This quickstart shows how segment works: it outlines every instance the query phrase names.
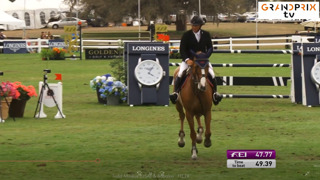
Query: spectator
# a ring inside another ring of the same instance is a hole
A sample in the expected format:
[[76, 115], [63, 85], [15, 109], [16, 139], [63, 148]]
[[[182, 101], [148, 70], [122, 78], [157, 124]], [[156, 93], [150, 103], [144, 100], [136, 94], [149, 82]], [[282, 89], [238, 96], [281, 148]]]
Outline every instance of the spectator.
[[[0, 40], [2, 40], [6, 38], [6, 34], [5, 36], [1, 30], [0, 33]], [[3, 52], [3, 48], [1, 48], [0, 51], [1, 54]], [[0, 42], [0, 46], [3, 46], [3, 42]]]
[[147, 31], [150, 31], [151, 41], [153, 41], [155, 33], [155, 26], [154, 21], [150, 21], [150, 23], [147, 29]]
[[53, 39], [53, 34], [52, 36], [50, 31], [48, 31], [47, 35], [47, 39]]
[[46, 35], [45, 32], [41, 32], [40, 38], [42, 39], [46, 39]]
[[1, 30], [0, 35], [0, 39], [2, 40], [6, 38], [6, 34], [5, 36]]

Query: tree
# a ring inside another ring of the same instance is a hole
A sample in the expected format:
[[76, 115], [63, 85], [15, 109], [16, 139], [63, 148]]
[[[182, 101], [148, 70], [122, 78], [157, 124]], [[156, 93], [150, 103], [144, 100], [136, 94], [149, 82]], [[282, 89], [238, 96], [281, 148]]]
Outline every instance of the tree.
[[69, 6], [70, 10], [70, 14], [72, 14], [75, 7], [78, 3], [81, 3], [81, 0], [64, 0], [63, 2]]
[[[79, 0], [79, 2], [83, 7], [85, 16], [92, 14], [96, 17], [98, 16], [107, 20], [108, 21], [121, 22], [123, 16], [130, 15], [134, 18], [138, 17], [138, 0]], [[179, 10], [186, 10], [186, 14], [191, 14], [192, 10], [198, 11], [199, 7], [199, 0], [140, 0], [141, 17], [145, 17], [147, 20], [155, 20], [156, 18], [160, 18], [165, 19], [170, 14], [177, 14]], [[201, 6], [202, 14], [217, 16], [218, 13], [224, 13], [229, 14], [237, 12], [242, 13], [250, 10], [255, 6], [256, 0], [201, 0]], [[74, 5], [77, 0], [63, 0], [70, 6], [70, 10], [73, 10]]]

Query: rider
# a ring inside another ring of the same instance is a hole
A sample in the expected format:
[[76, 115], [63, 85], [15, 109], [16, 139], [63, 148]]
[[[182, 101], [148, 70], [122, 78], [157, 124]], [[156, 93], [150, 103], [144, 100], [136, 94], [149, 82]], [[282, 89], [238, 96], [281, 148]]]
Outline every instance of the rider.
[[[201, 51], [202, 52], [207, 52], [211, 47], [212, 49], [212, 43], [210, 35], [210, 33], [201, 29], [202, 25], [204, 24], [202, 19], [198, 16], [194, 16], [191, 20], [191, 24], [192, 26], [191, 30], [185, 32], [182, 37], [180, 44], [180, 52], [182, 59], [182, 63], [180, 64], [180, 68], [178, 74], [175, 79], [174, 84], [174, 92], [170, 95], [170, 99], [173, 104], [175, 104], [182, 84], [181, 80], [183, 75], [183, 73], [187, 68], [193, 64], [193, 57], [190, 51], [191, 49], [195, 52]], [[217, 83], [215, 78], [215, 74], [212, 67], [211, 63], [209, 63], [209, 72], [210, 76], [208, 76], [208, 78], [213, 85], [214, 87], [213, 100], [214, 105], [218, 105], [222, 98], [222, 97], [217, 91]]]

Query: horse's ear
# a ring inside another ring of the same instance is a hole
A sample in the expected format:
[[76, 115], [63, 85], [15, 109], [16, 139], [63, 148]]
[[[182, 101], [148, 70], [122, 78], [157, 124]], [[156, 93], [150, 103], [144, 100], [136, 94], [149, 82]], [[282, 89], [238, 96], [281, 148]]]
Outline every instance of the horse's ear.
[[195, 57], [197, 57], [199, 56], [195, 53], [197, 52], [194, 52], [191, 48], [190, 50], [191, 54]]
[[209, 58], [210, 57], [213, 51], [213, 48], [211, 48], [207, 51], [206, 56]]

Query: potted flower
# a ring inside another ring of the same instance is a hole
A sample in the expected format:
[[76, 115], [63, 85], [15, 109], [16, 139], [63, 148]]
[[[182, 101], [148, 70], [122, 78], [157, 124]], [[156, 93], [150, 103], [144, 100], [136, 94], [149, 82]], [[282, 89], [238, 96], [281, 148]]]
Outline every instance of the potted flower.
[[112, 77], [111, 76], [110, 74], [104, 74], [106, 75], [98, 76], [97, 76], [91, 80], [90, 81], [90, 87], [94, 90], [96, 90], [98, 101], [98, 102], [102, 104], [106, 104], [106, 100], [100, 97], [101, 93], [100, 94], [99, 90], [104, 82], [106, 81], [108, 77]]
[[23, 117], [24, 113], [24, 111], [27, 101], [32, 97], [37, 96], [36, 90], [35, 90], [34, 86], [31, 85], [27, 86], [23, 85], [21, 82], [15, 81], [17, 82], [12, 83], [17, 91], [16, 94], [17, 94], [17, 98], [12, 100], [9, 111], [9, 116], [14, 117]]
[[100, 98], [109, 105], [114, 105], [119, 104], [120, 101], [126, 101], [127, 96], [127, 92], [128, 90], [126, 85], [120, 81], [118, 81], [113, 77], [109, 74], [105, 74], [107, 75], [99, 76], [95, 77], [94, 79], [90, 81], [90, 85], [93, 89], [95, 88], [99, 94]]
[[42, 48], [40, 53], [42, 60], [48, 60], [50, 51], [48, 48]]
[[14, 99], [18, 98], [18, 94], [16, 89], [13, 83], [12, 83], [8, 81], [6, 82], [2, 82], [0, 86], [0, 90], [1, 104], [2, 107], [0, 113], [2, 121], [3, 120], [7, 119], [8, 115], [9, 107], [12, 101], [12, 99]]
[[99, 92], [101, 93], [101, 97], [104, 99], [107, 99], [107, 104], [110, 105], [115, 105], [119, 104], [120, 101], [126, 101], [127, 95], [127, 86], [123, 83], [121, 81], [117, 81], [115, 78], [110, 76], [110, 77], [107, 78], [105, 82], [104, 81], [102, 85], [100, 88]]
[[49, 59], [54, 60], [64, 60], [65, 58], [66, 50], [62, 48], [59, 48], [55, 47], [50, 50], [49, 51]]

